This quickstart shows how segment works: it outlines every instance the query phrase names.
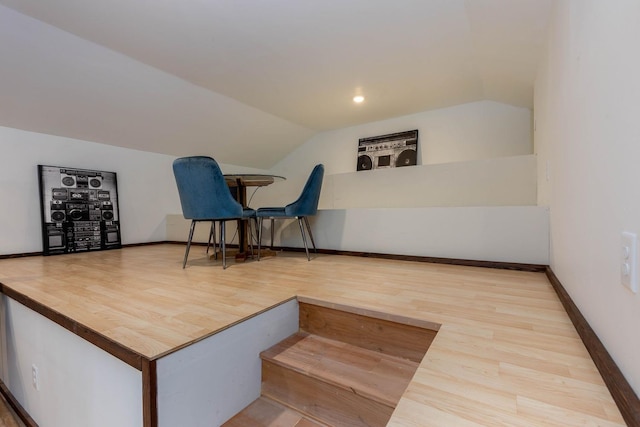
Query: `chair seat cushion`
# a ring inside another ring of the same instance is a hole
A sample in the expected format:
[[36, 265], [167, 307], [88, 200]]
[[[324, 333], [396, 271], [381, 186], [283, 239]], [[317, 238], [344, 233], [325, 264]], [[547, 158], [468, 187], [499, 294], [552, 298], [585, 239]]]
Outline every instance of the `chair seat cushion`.
[[284, 207], [264, 207], [257, 209], [256, 214], [257, 217], [267, 218], [272, 217], [287, 217], [287, 215]]
[[200, 218], [194, 220], [196, 221], [227, 221], [245, 219], [250, 219], [256, 217], [256, 210], [249, 208], [243, 208], [241, 216], [227, 216], [223, 217], [205, 218]]

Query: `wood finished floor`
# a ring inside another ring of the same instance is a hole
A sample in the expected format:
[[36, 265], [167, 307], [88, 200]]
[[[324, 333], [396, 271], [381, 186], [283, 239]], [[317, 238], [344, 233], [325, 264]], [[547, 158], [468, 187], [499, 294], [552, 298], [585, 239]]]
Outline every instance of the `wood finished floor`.
[[0, 260], [0, 283], [42, 303], [149, 358], [156, 358], [296, 295], [442, 324], [440, 330], [400, 401], [388, 425], [392, 427], [424, 426], [625, 426], [623, 419], [544, 273], [535, 273], [343, 256], [319, 255], [309, 263], [303, 254], [285, 254], [221, 268], [220, 261], [209, 260], [202, 247], [193, 247], [187, 269], [181, 268], [184, 246], [167, 244], [75, 255]]
[[0, 427], [24, 427], [24, 425], [17, 416], [4, 399], [0, 395]]

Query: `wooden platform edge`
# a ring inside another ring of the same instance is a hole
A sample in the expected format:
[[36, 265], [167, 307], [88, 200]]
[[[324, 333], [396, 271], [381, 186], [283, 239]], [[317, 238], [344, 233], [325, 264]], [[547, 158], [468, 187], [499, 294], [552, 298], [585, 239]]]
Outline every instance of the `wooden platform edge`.
[[440, 323], [403, 316], [386, 313], [380, 311], [358, 307], [352, 305], [348, 305], [326, 301], [308, 297], [298, 294], [297, 299], [299, 303], [308, 304], [335, 310], [342, 311], [346, 313], [369, 317], [380, 320], [393, 322], [398, 324], [417, 327], [431, 330], [436, 332], [440, 330], [441, 324]]
[[143, 356], [82, 324], [7, 286], [0, 282], [0, 293], [5, 295], [48, 319], [96, 346], [127, 364], [141, 371]]
[[158, 415], [157, 396], [158, 392], [157, 387], [157, 368], [156, 361], [154, 360], [143, 359], [142, 367], [143, 399], [143, 427], [158, 427]]
[[573, 301], [555, 274], [550, 267], [546, 267], [545, 272], [547, 277], [558, 296], [574, 326], [601, 375], [625, 421], [629, 427], [640, 427], [640, 400], [605, 347]]
[[0, 392], [6, 401], [23, 423], [28, 427], [39, 427], [35, 421], [27, 412], [17, 400], [10, 391], [4, 383], [4, 382], [0, 380]]

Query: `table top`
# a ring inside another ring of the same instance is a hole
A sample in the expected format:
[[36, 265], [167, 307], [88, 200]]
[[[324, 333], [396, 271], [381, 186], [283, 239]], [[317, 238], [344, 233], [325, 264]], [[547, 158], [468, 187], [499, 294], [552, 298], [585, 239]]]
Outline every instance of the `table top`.
[[230, 187], [239, 186], [266, 186], [271, 184], [277, 181], [282, 181], [287, 179], [281, 176], [276, 175], [264, 174], [251, 174], [239, 173], [237, 174], [224, 174], [225, 179]]

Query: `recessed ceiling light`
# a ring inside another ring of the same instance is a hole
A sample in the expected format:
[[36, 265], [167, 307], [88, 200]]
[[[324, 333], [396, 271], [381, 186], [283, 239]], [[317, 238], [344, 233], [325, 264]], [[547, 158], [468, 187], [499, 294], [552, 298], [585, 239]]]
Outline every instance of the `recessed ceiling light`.
[[364, 101], [364, 97], [360, 95], [356, 96], [354, 96], [353, 101], [356, 103], [362, 103]]

